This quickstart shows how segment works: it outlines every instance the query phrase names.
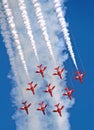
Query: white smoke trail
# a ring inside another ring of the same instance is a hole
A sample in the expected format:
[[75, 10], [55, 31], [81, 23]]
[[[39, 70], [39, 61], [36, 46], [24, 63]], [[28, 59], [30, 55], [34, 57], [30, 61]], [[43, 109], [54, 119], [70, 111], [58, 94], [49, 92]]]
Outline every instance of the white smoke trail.
[[[62, 91], [63, 89], [66, 85], [66, 81], [65, 74], [63, 75], [63, 79], [62, 81], [55, 77], [52, 77], [52, 74], [54, 70], [55, 65], [54, 63], [49, 61], [49, 53], [48, 51], [44, 59], [45, 51], [43, 47], [44, 46], [42, 46], [39, 51], [40, 51], [39, 55], [41, 59], [40, 58], [42, 64], [47, 65], [47, 69], [45, 72], [45, 76], [44, 80], [38, 75], [33, 72], [35, 71], [37, 62], [35, 61], [34, 63], [34, 56], [30, 62], [31, 54], [31, 49], [29, 53], [28, 54], [26, 49], [23, 50], [25, 58], [27, 59], [27, 65], [29, 64], [28, 68], [30, 76], [30, 80], [31, 78], [33, 81], [38, 83], [38, 87], [36, 90], [36, 94], [33, 96], [32, 94], [25, 91], [24, 94], [25, 99], [32, 103], [32, 105], [30, 109], [29, 108], [29, 113], [28, 117], [24, 114], [25, 113], [18, 110], [15, 117], [14, 117], [16, 121], [17, 126], [17, 130], [41, 130], [53, 130], [51, 129], [57, 130], [61, 130], [61, 129], [65, 130], [69, 130], [70, 128], [69, 119], [69, 115], [67, 111], [67, 108], [71, 107], [74, 101], [70, 102], [69, 100], [62, 97]], [[56, 13], [54, 12], [53, 3], [53, 2], [49, 0], [44, 7], [43, 2], [41, 5], [43, 9], [42, 11], [47, 19], [47, 24], [49, 24], [49, 32], [51, 33], [48, 33], [50, 38], [51, 38], [52, 47], [54, 48], [55, 52], [55, 58], [57, 59], [57, 63], [56, 64], [58, 64], [62, 65], [65, 61], [67, 56], [61, 52], [65, 50], [64, 44], [64, 42], [62, 47], [60, 46], [61, 47], [57, 46], [61, 44], [59, 37], [58, 39], [55, 32], [56, 31], [58, 31], [58, 27]], [[45, 86], [46, 83], [54, 83], [51, 85], [56, 85], [56, 88], [53, 93], [54, 97], [52, 99], [50, 96], [43, 93], [43, 90], [46, 89]], [[37, 112], [36, 109], [39, 106], [37, 106], [40, 101], [44, 101], [48, 102], [49, 105], [46, 111], [46, 115], [44, 117], [41, 112]], [[62, 104], [60, 105], [65, 105], [65, 107], [63, 111], [62, 112], [62, 118], [57, 114], [52, 112], [52, 111], [54, 108], [55, 110], [54, 105], [59, 102]], [[17, 102], [22, 95], [17, 95], [17, 93], [15, 90], [14, 92], [17, 96], [15, 97], [16, 101], [16, 106], [20, 108], [21, 104], [21, 100], [20, 103]], [[26, 87], [25, 82], [25, 78], [22, 72], [21, 71], [22, 83], [20, 83], [18, 87]], [[39, 41], [38, 47], [40, 47], [40, 43], [42, 42], [41, 37], [40, 39], [41, 34], [40, 32], [36, 32], [37, 38], [35, 39]], [[18, 31], [18, 27], [17, 25], [20, 24], [22, 29], [24, 26], [19, 22], [20, 20], [19, 18], [18, 24], [15, 20], [16, 28]], [[11, 3], [12, 12], [14, 9], [14, 12], [16, 8], [19, 9], [16, 7], [17, 3], [14, 7]], [[33, 24], [35, 27], [37, 23], [37, 20], [35, 20]], [[48, 11], [52, 13], [51, 14], [46, 12], [45, 9], [50, 10]], [[19, 68], [18, 66], [17, 72], [20, 73]], [[18, 19], [18, 13], [14, 18], [17, 17]], [[12, 0], [10, 0], [9, 2], [9, 6], [10, 4]], [[28, 119], [29, 120], [24, 120], [26, 119], [26, 116]], [[31, 12], [27, 12], [30, 14], [31, 16]], [[48, 18], [49, 15], [52, 18]], [[25, 49], [25, 45], [23, 43], [23, 45]], [[27, 37], [26, 35], [25, 40]], [[30, 2], [30, 0], [29, 0], [29, 4]], [[53, 26], [53, 27], [50, 26], [54, 25]], [[55, 44], [59, 43], [58, 44], [58, 45]]]
[[42, 12], [40, 5], [38, 1], [39, 0], [32, 0], [33, 6], [34, 4], [35, 11], [38, 21], [39, 24], [42, 31], [42, 33], [44, 37], [46, 43], [49, 51], [51, 55], [54, 62], [55, 62], [55, 58], [53, 52], [51, 44], [48, 33], [47, 34], [47, 29], [46, 25]]
[[26, 7], [24, 1], [25, 0], [18, 0], [19, 2], [19, 6], [22, 16], [24, 22], [25, 28], [26, 26], [27, 33], [30, 39], [32, 46], [33, 49], [36, 57], [37, 59], [38, 62], [39, 60], [38, 55], [35, 43], [34, 38], [32, 33], [32, 29], [31, 28], [30, 23], [26, 9]]
[[[15, 81], [16, 78], [16, 84], [19, 84], [19, 76], [17, 70], [17, 65], [14, 57], [15, 53], [12, 48], [12, 44], [13, 42], [10, 31], [9, 32], [10, 28], [9, 30], [8, 25], [6, 21], [6, 17], [4, 13], [4, 10], [1, 3], [0, 4], [0, 21], [1, 33], [3, 37], [5, 44], [6, 49], [7, 47], [7, 52], [9, 56], [10, 63], [12, 70], [13, 76], [12, 74], [12, 79]], [[21, 88], [20, 86], [20, 91], [21, 91], [20, 94], [22, 95], [21, 99], [22, 101], [23, 95], [21, 89]]]
[[54, 0], [55, 9], [57, 14], [57, 16], [59, 20], [62, 30], [63, 34], [64, 34], [64, 38], [68, 48], [70, 54], [74, 64], [77, 70], [78, 70], [77, 64], [75, 59], [75, 55], [74, 55], [71, 42], [69, 34], [67, 27], [67, 24], [65, 20], [63, 12], [61, 7], [60, 0]]
[[1, 3], [0, 6], [0, 21], [1, 29], [1, 33], [4, 38], [5, 45], [7, 49], [7, 52], [10, 58], [10, 62], [12, 69], [13, 72], [15, 77], [17, 76], [17, 73], [14, 60], [14, 54], [12, 50], [11, 44], [11, 40], [9, 39], [11, 39], [11, 35], [9, 31], [8, 30], [6, 22], [4, 13], [3, 12], [3, 8], [1, 7]]
[[[5, 45], [7, 49], [7, 52], [9, 56], [10, 63], [14, 77], [12, 77], [12, 80], [16, 81], [15, 84], [16, 87], [12, 89], [12, 93], [11, 93], [13, 97], [14, 101], [13, 99], [13, 103], [18, 107], [18, 109], [20, 108], [17, 106], [20, 106], [22, 101], [26, 100], [26, 91], [23, 91], [24, 89], [23, 85], [24, 87], [26, 83], [25, 82], [25, 79], [23, 71], [21, 73], [21, 75], [20, 77], [19, 74], [20, 71], [18, 70], [20, 69], [19, 64], [16, 58], [15, 51], [12, 47], [13, 42], [9, 27], [7, 23], [5, 14], [4, 13], [4, 8], [3, 10], [2, 5], [0, 2], [0, 21], [1, 33], [4, 39]], [[18, 122], [19, 125], [24, 121], [24, 123], [22, 127], [22, 130], [26, 130], [26, 127], [28, 130], [27, 125], [28, 127], [27, 123], [29, 122], [25, 122], [25, 119], [26, 121], [28, 117], [24, 116], [24, 118], [22, 118], [22, 116], [20, 112], [19, 111], [19, 110], [17, 110], [16, 115], [17, 116], [13, 116], [13, 120], [15, 118], [17, 118], [17, 122], [16, 123]], [[40, 128], [37, 126], [40, 126], [39, 121], [37, 121], [38, 120], [40, 119], [37, 119], [37, 115], [36, 117], [33, 116], [34, 121], [35, 121], [35, 119], [37, 123], [35, 124], [37, 124], [36, 126], [32, 119], [32, 123], [34, 124], [33, 126], [32, 124], [32, 128], [36, 129]], [[23, 81], [21, 81], [21, 77], [24, 79]], [[20, 129], [18, 125], [18, 128], [16, 128], [21, 130], [21, 127]], [[18, 55], [17, 57], [19, 57]], [[22, 69], [22, 67], [20, 68]], [[35, 110], [35, 107], [34, 108]]]
[[8, 22], [10, 26], [12, 34], [14, 38], [16, 45], [16, 46], [18, 50], [19, 55], [21, 59], [22, 63], [24, 67], [24, 69], [26, 73], [28, 80], [29, 78], [29, 76], [27, 67], [24, 57], [21, 46], [19, 39], [19, 38], [16, 28], [13, 15], [12, 16], [12, 12], [10, 8], [9, 9], [8, 1], [7, 0], [3, 0], [3, 5], [7, 16]]

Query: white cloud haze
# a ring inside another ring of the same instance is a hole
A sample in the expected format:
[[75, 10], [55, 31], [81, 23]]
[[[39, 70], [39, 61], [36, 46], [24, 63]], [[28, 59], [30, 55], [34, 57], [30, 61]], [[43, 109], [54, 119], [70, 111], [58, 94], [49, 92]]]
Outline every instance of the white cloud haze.
[[[67, 87], [66, 74], [66, 69], [63, 74], [63, 79], [61, 80], [57, 77], [52, 75], [54, 68], [59, 65], [64, 68], [64, 63], [68, 58], [68, 54], [62, 53], [66, 51], [66, 46], [63, 38], [57, 35], [57, 32], [59, 35], [63, 29], [64, 36], [65, 40], [69, 45], [68, 49], [75, 64], [76, 68], [77, 67], [73, 51], [69, 40], [69, 36], [68, 31], [66, 26], [62, 29], [58, 22], [58, 18], [60, 22], [60, 18], [59, 15], [57, 10], [55, 13], [55, 6], [57, 9], [57, 4], [54, 4], [54, 2], [50, 0], [22, 0], [12, 1], [14, 0], [3, 0], [0, 4], [0, 24], [1, 34], [2, 34], [10, 61], [12, 71], [14, 76], [13, 79], [15, 82], [14, 87], [12, 91], [12, 96], [14, 105], [16, 106], [17, 110], [13, 116], [13, 119], [15, 119], [16, 125], [17, 130], [54, 130], [70, 130], [69, 115], [67, 109], [72, 107], [74, 103], [74, 98], [71, 102], [69, 99], [62, 96], [64, 88]], [[35, 73], [36, 66], [42, 63], [45, 66], [47, 66], [47, 70], [45, 70], [45, 78], [43, 79], [40, 75]], [[22, 101], [26, 100], [30, 103], [33, 103], [29, 110], [29, 115], [27, 116], [24, 111], [20, 111], [19, 109], [22, 105]], [[53, 91], [53, 95], [52, 99], [48, 94], [46, 94], [42, 91], [45, 90], [47, 83], [51, 83], [56, 86], [55, 90]], [[29, 81], [34, 81], [34, 83], [38, 83], [38, 86], [35, 91], [36, 95], [32, 95], [32, 93], [25, 90], [28, 85]], [[36, 111], [39, 102], [43, 101], [48, 104], [45, 117], [41, 112]], [[51, 112], [55, 109], [54, 105], [60, 102], [60, 104], [65, 106], [62, 112], [62, 118], [56, 113]]]

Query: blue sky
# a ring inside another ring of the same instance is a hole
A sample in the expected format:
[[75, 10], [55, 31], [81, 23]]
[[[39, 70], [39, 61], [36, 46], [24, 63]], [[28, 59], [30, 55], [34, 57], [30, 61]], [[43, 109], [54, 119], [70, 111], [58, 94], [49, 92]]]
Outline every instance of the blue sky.
[[1, 84], [2, 88], [1, 86], [0, 97], [0, 104], [1, 102], [0, 109], [0, 115], [2, 118], [0, 121], [0, 129], [2, 129], [6, 130], [12, 128], [10, 129], [15, 130], [15, 124], [13, 120], [11, 118], [12, 114], [13, 116], [14, 111], [11, 103], [11, 99], [10, 92], [12, 88], [11, 80], [7, 78], [7, 76], [10, 72], [10, 68], [11, 70], [10, 66], [8, 56], [6, 52], [6, 49], [2, 40], [1, 34], [0, 36], [0, 42], [1, 40], [0, 49], [0, 64], [1, 62], [0, 69], [0, 80]]
[[[74, 52], [76, 55], [77, 62], [80, 69], [81, 70], [86, 72], [86, 75], [84, 79], [84, 83], [82, 84], [76, 81], [73, 81], [72, 85], [75, 90], [75, 93], [72, 95], [75, 97], [76, 101], [72, 108], [70, 110], [69, 108], [70, 116], [70, 121], [72, 129], [70, 130], [93, 130], [94, 128], [93, 122], [94, 112], [93, 113], [94, 107], [94, 100], [93, 102], [94, 97], [94, 93], [93, 78], [92, 78], [94, 74], [93, 68], [94, 64], [93, 59], [94, 52], [93, 48], [94, 36], [93, 38], [94, 32], [93, 28], [94, 20], [94, 11], [93, 7], [94, 3], [93, 0], [91, 0], [91, 2], [88, 0], [84, 1], [78, 0], [69, 0], [66, 4], [67, 9], [66, 14], [66, 18], [69, 23], [70, 28], [70, 32], [72, 36], [72, 41], [74, 48]], [[7, 78], [8, 73], [9, 75], [10, 70], [10, 66], [8, 56], [6, 52], [6, 49], [3, 42], [2, 43], [2, 38], [0, 35], [0, 42], [1, 40], [0, 49], [0, 80], [1, 84], [0, 97], [0, 115], [1, 119], [0, 122], [0, 129], [3, 130], [16, 130], [15, 126], [15, 122], [11, 119], [11, 117], [15, 111], [15, 109], [16, 108], [12, 107], [10, 92], [12, 88], [12, 84], [10, 79]], [[77, 48], [78, 50], [85, 70], [84, 71], [77, 53]], [[74, 72], [73, 72], [75, 75], [75, 68], [72, 69]], [[71, 68], [72, 67], [75, 65], [71, 64]], [[76, 43], [76, 48], [75, 46]], [[70, 62], [72, 61], [67, 61]], [[69, 70], [70, 72], [70, 67]]]
[[[93, 102], [94, 96], [94, 81], [92, 77], [94, 76], [93, 66], [94, 66], [93, 58], [94, 54], [94, 44], [93, 46], [94, 40], [94, 7], [93, 9], [94, 2], [93, 0], [89, 1], [89, 0], [84, 1], [78, 0], [69, 0], [66, 5], [67, 7], [66, 17], [68, 22], [69, 22], [70, 28], [70, 33], [72, 33], [73, 39], [74, 37], [73, 42], [71, 43], [76, 44], [78, 50], [80, 54], [80, 56], [86, 72], [86, 76], [84, 79], [84, 83], [80, 85], [79, 83], [75, 83], [75, 94], [76, 102], [72, 109], [70, 111], [71, 115], [70, 120], [72, 128], [72, 130], [87, 130], [91, 129], [92, 130], [94, 129], [94, 124], [93, 126], [94, 120], [93, 122], [94, 112], [94, 100]], [[78, 61], [80, 60], [78, 56], [76, 59], [80, 69], [82, 69], [82, 65], [80, 68], [81, 63]], [[76, 54], [76, 49], [74, 51]], [[76, 42], [77, 43], [73, 43], [74, 42]]]

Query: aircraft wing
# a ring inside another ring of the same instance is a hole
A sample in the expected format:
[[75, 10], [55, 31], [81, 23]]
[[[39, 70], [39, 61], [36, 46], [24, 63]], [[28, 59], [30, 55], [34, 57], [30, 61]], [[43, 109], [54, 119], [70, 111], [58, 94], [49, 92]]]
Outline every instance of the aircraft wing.
[[26, 88], [26, 90], [30, 90], [30, 88]]
[[55, 87], [54, 85], [52, 88], [52, 91]]
[[24, 110], [24, 107], [23, 107], [21, 108], [20, 109], [20, 110]]
[[44, 71], [47, 67], [46, 65], [43, 70]]
[[48, 92], [48, 90], [44, 90], [44, 92]]
[[39, 84], [35, 84], [34, 89], [37, 85]]
[[53, 110], [53, 112], [59, 112], [57, 110]]
[[61, 111], [64, 107], [64, 104], [61, 108]]
[[53, 75], [59, 75], [57, 73], [53, 73]]
[[79, 79], [79, 76], [77, 76], [73, 79]]
[[64, 92], [63, 96], [67, 96], [69, 94], [65, 93]]
[[45, 106], [45, 109], [48, 105], [47, 103]]
[[74, 91], [74, 90], [73, 88], [71, 91], [71, 95]]
[[37, 108], [37, 110], [41, 110], [41, 108]]
[[64, 71], [64, 68], [62, 68], [61, 73]]
[[84, 73], [80, 75], [82, 76], [82, 79], [84, 77], [85, 73]]
[[35, 73], [40, 73], [40, 71], [35, 71]]
[[30, 104], [32, 103], [28, 104], [27, 108], [28, 108], [32, 105]]

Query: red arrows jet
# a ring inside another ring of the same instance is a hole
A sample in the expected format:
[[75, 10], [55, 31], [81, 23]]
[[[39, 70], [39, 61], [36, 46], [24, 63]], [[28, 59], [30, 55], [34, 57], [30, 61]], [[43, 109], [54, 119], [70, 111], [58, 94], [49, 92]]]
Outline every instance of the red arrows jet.
[[38, 66], [37, 66], [40, 70], [34, 72], [36, 73], [40, 73], [44, 79], [44, 72], [47, 67], [46, 65], [43, 69], [42, 64]]
[[60, 71], [60, 66], [56, 67], [58, 68], [53, 68], [58, 72], [53, 73], [53, 75], [57, 75], [61, 78], [59, 79], [62, 79], [62, 73], [64, 70], [64, 69], [63, 67]]
[[32, 91], [33, 95], [35, 94], [34, 88], [35, 89], [37, 85], [38, 84], [32, 85], [33, 83], [33, 81], [27, 84], [30, 85], [30, 88], [26, 88], [26, 90]]
[[64, 107], [64, 104], [61, 108], [59, 105], [61, 104], [59, 103], [55, 105], [57, 108], [57, 110], [53, 110], [53, 112], [58, 112], [61, 117], [62, 115], [61, 111]]
[[51, 87], [51, 84], [47, 84], [48, 89], [43, 92], [49, 92], [51, 97], [53, 97], [52, 92], [55, 87], [54, 85], [51, 89], [50, 85]]
[[77, 71], [77, 77], [76, 75], [75, 80], [80, 80], [81, 83], [84, 81], [82, 80], [85, 74], [86, 73], [80, 73], [80, 71]]
[[64, 96], [68, 96], [70, 100], [72, 100], [72, 96], [71, 95], [74, 91], [74, 89], [70, 90], [70, 88], [68, 87], [64, 89], [67, 91], [67, 92], [62, 95]]
[[45, 109], [48, 105], [49, 104], [44, 105], [44, 102], [40, 102], [40, 104], [39, 102], [40, 108], [35, 109], [41, 111], [42, 111], [45, 116]]
[[27, 101], [21, 103], [24, 105], [21, 109], [20, 107], [20, 110], [25, 110], [28, 115], [28, 109], [31, 105], [31, 103], [27, 105], [26, 106]]

